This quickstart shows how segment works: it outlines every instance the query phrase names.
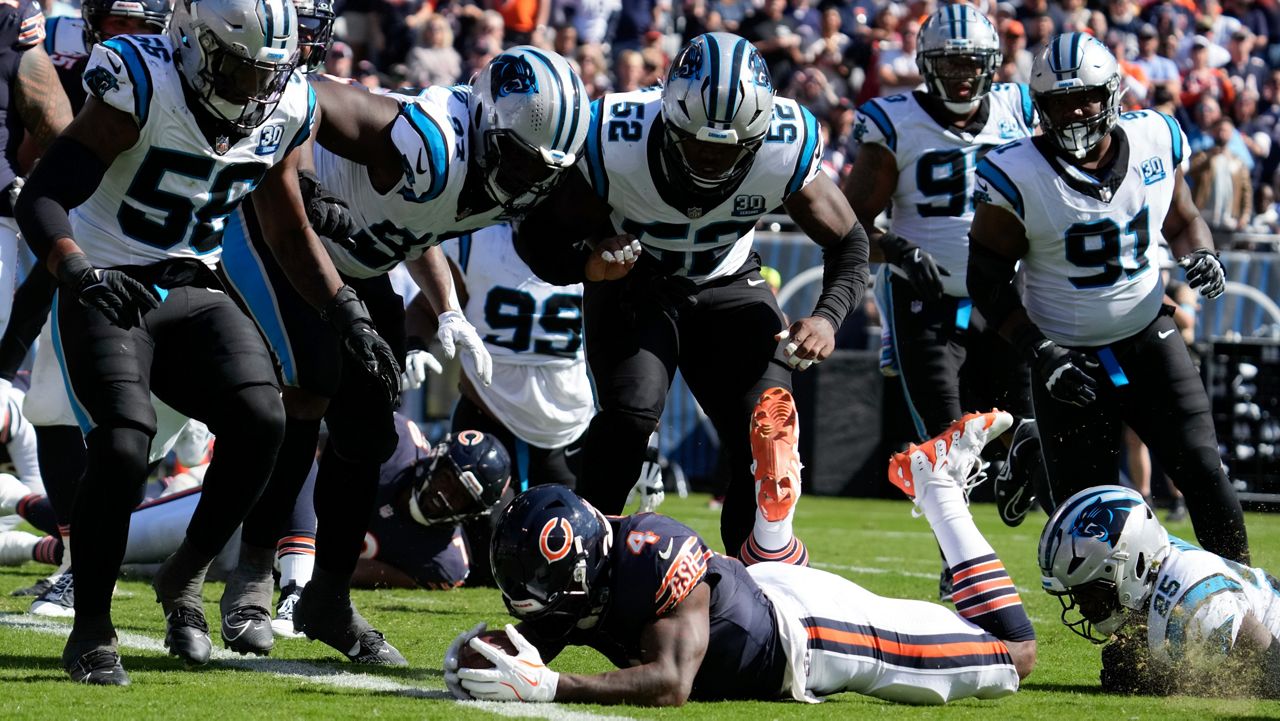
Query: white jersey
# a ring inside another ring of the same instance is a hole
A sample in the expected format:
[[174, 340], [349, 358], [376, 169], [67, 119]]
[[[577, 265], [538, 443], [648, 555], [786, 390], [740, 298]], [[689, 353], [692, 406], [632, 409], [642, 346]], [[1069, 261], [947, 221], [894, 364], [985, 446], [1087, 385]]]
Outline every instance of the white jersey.
[[1154, 660], [1165, 665], [1176, 665], [1184, 661], [1219, 659], [1233, 648], [1246, 616], [1250, 614], [1270, 631], [1274, 643], [1280, 642], [1280, 581], [1261, 569], [1243, 566], [1171, 537], [1173, 549], [1160, 566], [1148, 609], [1148, 641]]
[[54, 16], [46, 19], [45, 27], [46, 33], [43, 43], [46, 52], [56, 67], [63, 66], [63, 63], [74, 64], [75, 61], [88, 55], [89, 50], [85, 43], [84, 29], [85, 25], [83, 18], [70, 16]]
[[132, 115], [139, 127], [139, 141], [115, 159], [94, 194], [70, 214], [76, 241], [96, 266], [146, 265], [173, 258], [195, 258], [211, 266], [218, 261], [226, 218], [272, 167], [309, 136], [316, 98], [300, 73], [293, 73], [277, 106], [260, 126], [244, 137], [205, 138], [187, 104], [169, 38], [158, 35], [118, 36], [94, 46], [83, 77], [87, 90], [114, 108]]
[[966, 278], [968, 254], [968, 233], [974, 210], [972, 199], [975, 166], [982, 156], [992, 148], [1031, 135], [1037, 120], [1026, 85], [997, 82], [985, 97], [967, 132], [942, 125], [922, 106], [914, 92], [869, 100], [858, 109], [853, 136], [861, 144], [877, 144], [888, 150], [896, 160], [898, 180], [892, 199], [892, 232], [920, 246], [951, 274], [942, 278], [943, 292], [954, 297], [968, 297]]
[[481, 383], [469, 354], [464, 354], [463, 368], [484, 405], [516, 436], [535, 447], [554, 449], [569, 445], [585, 431], [594, 413], [594, 399], [587, 373], [582, 344], [582, 285], [554, 286], [536, 277], [514, 250], [510, 225], [500, 223], [447, 242], [444, 247], [461, 272], [468, 296], [464, 313], [477, 330], [493, 360], [493, 380], [488, 387]]
[[617, 231], [634, 235], [643, 245], [645, 253], [656, 258], [667, 272], [686, 276], [699, 282], [730, 275], [738, 271], [750, 255], [756, 219], [780, 206], [787, 197], [807, 186], [820, 171], [823, 146], [816, 118], [792, 99], [775, 98], [772, 124], [751, 166], [735, 190], [715, 207], [696, 206], [686, 193], [667, 183], [662, 167], [661, 87], [624, 93], [609, 94], [592, 103], [592, 116], [585, 156], [580, 168], [597, 194], [610, 205], [612, 225]]
[[1039, 148], [1047, 139], [1024, 139], [991, 151], [978, 165], [974, 201], [993, 204], [1011, 212], [1022, 222], [1030, 249], [1021, 261], [1025, 287], [1021, 297], [1031, 320], [1054, 342], [1073, 347], [1106, 345], [1138, 333], [1156, 317], [1165, 293], [1159, 267], [1164, 240], [1161, 228], [1172, 203], [1177, 169], [1188, 166], [1187, 139], [1175, 120], [1155, 111], [1122, 112], [1113, 140], [1119, 145], [1109, 185]]
[[417, 96], [388, 94], [399, 102], [402, 108], [392, 127], [391, 138], [402, 157], [404, 176], [388, 193], [380, 194], [371, 185], [366, 167], [316, 145], [314, 154], [318, 177], [327, 189], [346, 201], [357, 228], [348, 240], [342, 244], [325, 239], [326, 246], [337, 269], [348, 276], [363, 278], [380, 276], [402, 261], [416, 259], [427, 249], [449, 238], [496, 223], [505, 211], [499, 206], [477, 213], [459, 206], [467, 175], [470, 153], [467, 110], [470, 88], [458, 87], [430, 87]]

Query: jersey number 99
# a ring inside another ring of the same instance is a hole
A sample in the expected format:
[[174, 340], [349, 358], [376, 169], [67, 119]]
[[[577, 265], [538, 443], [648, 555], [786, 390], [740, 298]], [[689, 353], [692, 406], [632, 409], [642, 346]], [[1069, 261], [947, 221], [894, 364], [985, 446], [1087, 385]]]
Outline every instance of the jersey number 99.
[[[543, 301], [540, 313], [536, 299], [529, 292], [498, 286], [490, 290], [484, 305], [485, 323], [495, 331], [511, 331], [510, 335], [505, 337], [493, 332], [484, 336], [485, 342], [519, 353], [530, 351], [544, 355], [571, 358], [576, 356], [581, 347], [582, 295], [555, 292]], [[563, 341], [541, 338], [531, 343], [535, 319], [544, 333], [565, 336]]]

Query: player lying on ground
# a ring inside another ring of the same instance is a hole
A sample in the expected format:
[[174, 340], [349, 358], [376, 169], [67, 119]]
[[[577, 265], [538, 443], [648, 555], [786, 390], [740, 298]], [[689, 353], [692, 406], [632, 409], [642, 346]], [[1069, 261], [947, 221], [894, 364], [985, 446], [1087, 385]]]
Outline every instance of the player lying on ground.
[[1208, 552], [1169, 535], [1137, 492], [1120, 486], [1101, 486], [1081, 491], [1063, 502], [1043, 529], [1038, 554], [1044, 589], [1063, 603], [1062, 621], [1074, 632], [1096, 643], [1105, 643], [1116, 634], [1123, 635], [1103, 650], [1102, 686], [1107, 691], [1156, 693], [1213, 688], [1204, 681], [1230, 679], [1230, 692], [1277, 695], [1280, 684], [1280, 581], [1261, 569], [1245, 566]]
[[[745, 567], [738, 560], [717, 554], [690, 528], [656, 513], [607, 518], [567, 489], [543, 485], [518, 496], [499, 518], [491, 550], [495, 575], [510, 613], [521, 621], [503, 634], [485, 634], [483, 624], [458, 636], [445, 654], [445, 682], [457, 698], [468, 699], [679, 705], [690, 699], [792, 699], [807, 701], [848, 690], [906, 703], [942, 703], [964, 697], [992, 698], [1012, 693], [1035, 666], [1035, 634], [1005, 569], [971, 519], [963, 487], [977, 467], [982, 446], [1013, 423], [1010, 414], [996, 412], [967, 416], [925, 446], [897, 456], [891, 464], [891, 478], [917, 501], [955, 573], [958, 613], [928, 602], [882, 598], [837, 575], [785, 563], [763, 563]], [[568, 645], [587, 645], [606, 655], [620, 670], [596, 675], [560, 674], [544, 665]]]

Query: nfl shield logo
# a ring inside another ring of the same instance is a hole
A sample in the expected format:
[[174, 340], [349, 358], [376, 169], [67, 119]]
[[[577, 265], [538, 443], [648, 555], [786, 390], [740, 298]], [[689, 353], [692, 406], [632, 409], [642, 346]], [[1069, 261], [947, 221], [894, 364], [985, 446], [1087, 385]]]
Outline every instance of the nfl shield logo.
[[703, 214], [703, 210], [700, 208], [689, 208], [686, 213], [687, 217], [692, 219], [696, 219], [700, 218]]
[[220, 155], [225, 154], [229, 149], [229, 145], [230, 145], [228, 136], [222, 135], [217, 138], [215, 146], [215, 152]]

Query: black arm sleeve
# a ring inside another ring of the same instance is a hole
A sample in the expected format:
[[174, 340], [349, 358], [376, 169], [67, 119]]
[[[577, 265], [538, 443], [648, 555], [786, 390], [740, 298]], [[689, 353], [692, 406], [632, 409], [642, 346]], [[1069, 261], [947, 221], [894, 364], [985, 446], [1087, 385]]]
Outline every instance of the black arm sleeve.
[[520, 257], [540, 279], [555, 285], [568, 285], [585, 281], [585, 265], [592, 252], [592, 243], [612, 233], [609, 217], [609, 206], [599, 199], [578, 170], [569, 169], [565, 180], [547, 200], [539, 204], [514, 227], [514, 245]]
[[1024, 307], [1014, 282], [1016, 260], [1004, 257], [970, 240], [966, 286], [972, 300], [992, 329], [999, 331], [1010, 316]]
[[823, 287], [813, 314], [825, 318], [838, 330], [847, 314], [861, 303], [869, 278], [868, 264], [869, 250], [868, 236], [861, 223], [855, 221], [853, 227], [837, 244], [823, 247]]
[[40, 332], [44, 323], [48, 317], [57, 283], [56, 279], [42, 268], [35, 268], [15, 292], [9, 323], [0, 339], [0, 379], [12, 381], [33, 342]]
[[70, 210], [86, 201], [97, 188], [108, 168], [92, 150], [75, 139], [60, 136], [50, 146], [25, 183], [14, 210], [15, 218], [26, 241], [42, 264], [56, 240], [73, 237], [68, 214]]

